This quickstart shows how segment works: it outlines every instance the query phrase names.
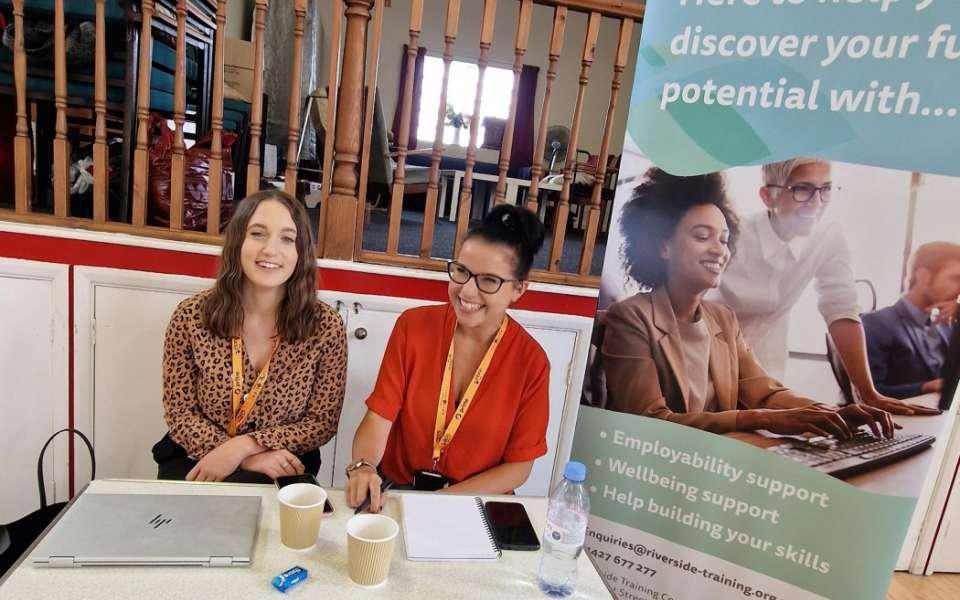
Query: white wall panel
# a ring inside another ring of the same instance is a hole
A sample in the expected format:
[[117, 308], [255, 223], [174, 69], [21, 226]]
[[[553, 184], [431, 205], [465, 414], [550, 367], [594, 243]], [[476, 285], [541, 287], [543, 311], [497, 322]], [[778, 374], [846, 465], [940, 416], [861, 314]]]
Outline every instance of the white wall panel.
[[[0, 457], [0, 523], [13, 521], [38, 508], [36, 465], [42, 445], [51, 434], [68, 425], [68, 338], [68, 267], [64, 265], [0, 258], [0, 390], [0, 440], [4, 441]], [[68, 496], [67, 434], [62, 434], [48, 450], [44, 473], [48, 499], [66, 500]]]

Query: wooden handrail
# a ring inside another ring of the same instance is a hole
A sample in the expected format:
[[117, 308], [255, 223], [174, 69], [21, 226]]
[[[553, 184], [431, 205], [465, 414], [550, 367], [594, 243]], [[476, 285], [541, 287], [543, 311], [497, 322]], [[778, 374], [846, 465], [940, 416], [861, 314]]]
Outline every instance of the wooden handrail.
[[148, 158], [150, 95], [150, 79], [152, 64], [152, 20], [154, 8], [154, 0], [141, 0], [142, 19], [140, 36], [137, 93], [137, 131], [134, 155], [132, 197], [132, 223], [136, 226], [145, 226], [149, 170]]
[[582, 275], [589, 274], [592, 263], [593, 253], [601, 219], [602, 194], [606, 181], [609, 145], [611, 139], [622, 75], [627, 63], [631, 42], [633, 23], [632, 19], [622, 19], [620, 28], [617, 48], [614, 61], [610, 97], [604, 125], [604, 130], [594, 176], [594, 184], [587, 216], [587, 225], [578, 272]]
[[175, 51], [174, 92], [173, 102], [175, 130], [171, 151], [169, 224], [171, 229], [178, 230], [183, 229], [184, 178], [184, 155], [185, 151], [184, 134], [186, 91], [186, 0], [177, 0], [176, 10], [177, 22], [177, 31]]
[[15, 209], [17, 213], [27, 213], [30, 209], [32, 193], [32, 180], [33, 176], [30, 134], [26, 98], [27, 77], [23, 22], [24, 14], [24, 0], [13, 0], [13, 10], [15, 33], [14, 56], [14, 73], [17, 109], [16, 116], [16, 130], [14, 142], [15, 184]]
[[217, 0], [216, 15], [216, 28], [214, 42], [214, 53], [212, 69], [211, 130], [211, 149], [209, 163], [207, 224], [207, 234], [218, 234], [220, 226], [220, 218], [221, 200], [223, 192], [223, 151], [222, 144], [224, 85], [224, 33], [226, 21], [226, 0]]
[[538, 200], [539, 182], [543, 174], [543, 166], [546, 137], [549, 121], [551, 95], [553, 83], [557, 76], [557, 66], [563, 48], [567, 10], [565, 6], [557, 6], [555, 11], [548, 55], [548, 69], [546, 75], [546, 84], [538, 129], [537, 141], [533, 157], [533, 163], [531, 171], [531, 184], [528, 192], [527, 203], [527, 208], [533, 211], [537, 211]]
[[532, 16], [533, 5], [532, 0], [521, 0], [520, 5], [515, 45], [513, 69], [513, 83], [509, 111], [501, 144], [499, 162], [498, 166], [499, 170], [495, 193], [495, 203], [501, 203], [505, 202], [506, 181], [512, 150], [520, 81], [523, 65], [523, 59], [527, 49]]
[[344, 4], [339, 0], [330, 3], [333, 11], [331, 38], [329, 45], [327, 92], [327, 119], [324, 143], [324, 154], [322, 172], [320, 213], [318, 228], [317, 250], [318, 256], [326, 256], [325, 246], [327, 227], [327, 218], [332, 190], [333, 160], [336, 125], [336, 113], [339, 84], [341, 36], [344, 13]]
[[[54, 146], [54, 216], [31, 214], [32, 163], [26, 64], [22, 29], [24, 0], [12, 0], [16, 35], [13, 56], [17, 105], [14, 153], [16, 179], [14, 211], [0, 210], [0, 218], [214, 243], [220, 240], [220, 211], [224, 196], [224, 42], [228, 0], [216, 0], [211, 87], [211, 144], [206, 233], [181, 232], [184, 216], [187, 98], [187, 35], [191, 30], [189, 0], [175, 0], [175, 19], [156, 13], [155, 0], [141, 0], [136, 93], [136, 133], [132, 177], [132, 224], [109, 222], [108, 111], [116, 106], [107, 101], [105, 0], [96, 0], [96, 40], [94, 74], [81, 80], [94, 84], [93, 100], [67, 97], [64, 0], [55, 0], [53, 73], [56, 120]], [[410, 0], [407, 54], [404, 58], [409, 74], [398, 102], [400, 132], [395, 142], [397, 162], [391, 187], [386, 253], [362, 250], [364, 223], [360, 207], [366, 199], [378, 75], [387, 0], [331, 0], [332, 19], [327, 88], [328, 99], [317, 256], [366, 261], [442, 270], [445, 262], [432, 256], [440, 194], [446, 112], [456, 40], [464, 37], [463, 0], [446, 0], [442, 83], [430, 159], [423, 224], [416, 256], [398, 256], [407, 174], [406, 160], [416, 149], [410, 147], [415, 69], [425, 9], [440, 8], [423, 0]], [[539, 113], [527, 207], [536, 210], [542, 194], [546, 137], [569, 11], [590, 13], [580, 61], [579, 83], [560, 191], [557, 195], [547, 269], [532, 272], [533, 280], [596, 286], [600, 279], [589, 274], [606, 205], [604, 183], [623, 73], [628, 62], [634, 25], [643, 15], [643, 3], [623, 0], [516, 0], [518, 9], [512, 61], [513, 81], [496, 174], [495, 202], [507, 201], [510, 159], [515, 147], [514, 126], [518, 118], [519, 83], [528, 49], [535, 3], [553, 7], [545, 87]], [[585, 99], [602, 18], [618, 18], [619, 31], [608, 105], [589, 203], [583, 207], [584, 241], [576, 273], [559, 271], [571, 201], [577, 143], [584, 126]], [[148, 211], [152, 29], [157, 17], [176, 27], [173, 102], [174, 138], [171, 157], [170, 227], [146, 226]], [[459, 252], [470, 223], [482, 115], [484, 80], [489, 66], [498, 1], [483, 0], [479, 42], [478, 77], [456, 213], [454, 253]], [[86, 101], [86, 123], [72, 125], [80, 134], [93, 136], [94, 186], [92, 219], [70, 218], [68, 121]], [[254, 69], [246, 185], [248, 194], [259, 190], [262, 166], [264, 43], [268, 0], [254, 0]], [[308, 0], [296, 0], [289, 112], [287, 122], [285, 188], [296, 193], [302, 111], [300, 80]]]
[[252, 89], [252, 95], [248, 160], [246, 186], [247, 195], [253, 194], [259, 191], [260, 187], [261, 164], [260, 149], [262, 126], [263, 64], [264, 64], [265, 22], [268, 0], [256, 0], [254, 18], [254, 67]]
[[[444, 39], [445, 41], [443, 56], [443, 72], [440, 95], [438, 105], [438, 112], [431, 155], [431, 166], [425, 203], [423, 227], [422, 226], [419, 254], [420, 258], [430, 258], [432, 247], [438, 203], [439, 184], [439, 169], [444, 147], [443, 143], [446, 115], [446, 102], [448, 93], [450, 68], [453, 60], [453, 51], [459, 28], [460, 6], [460, 0], [448, 0]], [[439, 203], [445, 202], [445, 198], [440, 198]]]
[[593, 63], [601, 16], [598, 12], [590, 13], [583, 47], [578, 92], [574, 111], [563, 179], [563, 185], [555, 212], [555, 220], [553, 230], [553, 236], [549, 259], [549, 271], [559, 271], [566, 231], [567, 219], [569, 212], [569, 201], [573, 179], [576, 160], [576, 152], [582, 118], [582, 113], [586, 91], [589, 81], [590, 69]]
[[105, 6], [105, 0], [96, 0], [95, 17], [95, 88], [94, 92], [95, 114], [95, 131], [93, 149], [93, 217], [96, 222], [103, 222], [107, 220], [107, 213], [108, 172], [109, 168], [107, 142], [106, 115], [107, 84]]
[[60, 217], [67, 217], [69, 210], [69, 182], [70, 150], [67, 135], [66, 99], [67, 89], [64, 4], [63, 0], [55, 0], [54, 7], [54, 44], [55, 78], [54, 82], [56, 115], [53, 149], [54, 160], [53, 169], [54, 195], [54, 215]]
[[533, 0], [538, 4], [559, 7], [564, 7], [578, 12], [597, 13], [605, 17], [620, 18], [629, 18], [635, 20], [640, 20], [644, 17], [646, 1], [612, 0]]
[[472, 199], [473, 170], [476, 162], [477, 144], [484, 78], [489, 60], [489, 53], [493, 38], [496, 10], [496, 0], [484, 0], [484, 5], [479, 46], [480, 52], [477, 62], [478, 70], [478, 79], [470, 125], [470, 135], [466, 155], [464, 173], [462, 181], [461, 196], [459, 201], [456, 231], [454, 246], [454, 256], [458, 255], [467, 231], [471, 213]]
[[[379, 59], [383, 25], [385, 0], [376, 0], [373, 11], [373, 25], [367, 69], [367, 80], [365, 86], [366, 92], [363, 121], [363, 133], [359, 180], [358, 185], [358, 203], [366, 203], [366, 198], [371, 156], [371, 145], [373, 125], [373, 120], [375, 116], [376, 94], [379, 66]], [[363, 229], [365, 218], [356, 218], [356, 225], [354, 235], [354, 255], [358, 254], [362, 248]]]
[[300, 84], [301, 80], [302, 50], [307, 0], [295, 0], [295, 15], [292, 66], [290, 85], [290, 95], [288, 109], [288, 143], [285, 176], [285, 191], [292, 196], [296, 195], [298, 171], [298, 146], [299, 140], [301, 95]]
[[406, 54], [406, 71], [402, 101], [400, 127], [398, 134], [399, 139], [395, 139], [397, 157], [393, 177], [387, 240], [387, 251], [392, 254], [397, 253], [399, 240], [405, 182], [406, 162], [410, 133], [410, 123], [412, 116], [413, 90], [415, 78], [415, 68], [423, 14], [423, 0], [411, 0], [409, 31], [409, 38]]
[[[353, 235], [358, 217], [358, 180], [357, 167], [360, 160], [362, 113], [355, 108], [361, 106], [364, 90], [364, 68], [363, 59], [366, 49], [367, 25], [371, 15], [372, 0], [345, 0], [347, 7], [345, 12], [347, 23], [344, 39], [343, 62], [339, 95], [337, 102], [335, 139], [335, 164], [332, 175], [332, 192], [328, 201], [329, 206], [324, 217], [324, 257], [352, 260], [354, 251]], [[334, 237], [329, 232], [338, 232]]]

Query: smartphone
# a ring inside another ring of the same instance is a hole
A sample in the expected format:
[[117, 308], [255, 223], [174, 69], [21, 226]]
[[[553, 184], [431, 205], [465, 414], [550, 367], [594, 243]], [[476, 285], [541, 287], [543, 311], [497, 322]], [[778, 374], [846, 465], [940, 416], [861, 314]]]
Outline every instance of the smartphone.
[[[288, 485], [299, 483], [305, 483], [315, 485], [321, 487], [315, 476], [309, 473], [305, 473], [297, 475], [282, 476], [274, 480], [279, 490], [280, 489]], [[324, 507], [324, 513], [328, 514], [334, 511], [333, 507], [329, 499], [326, 499]]]
[[540, 548], [539, 539], [529, 519], [523, 504], [516, 502], [489, 501], [485, 503], [485, 508], [498, 545], [502, 550], [514, 550], [535, 551]]

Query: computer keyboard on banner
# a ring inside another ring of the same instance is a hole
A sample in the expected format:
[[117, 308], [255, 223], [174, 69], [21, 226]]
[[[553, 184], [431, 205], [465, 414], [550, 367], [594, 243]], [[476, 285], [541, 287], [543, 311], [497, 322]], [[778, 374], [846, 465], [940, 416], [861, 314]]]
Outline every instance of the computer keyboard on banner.
[[866, 430], [860, 430], [850, 440], [839, 440], [832, 437], [822, 437], [811, 438], [805, 442], [793, 441], [769, 448], [770, 451], [838, 478], [844, 478], [906, 457], [919, 452], [932, 445], [935, 440], [934, 436], [920, 434], [896, 435], [892, 439], [879, 438]]

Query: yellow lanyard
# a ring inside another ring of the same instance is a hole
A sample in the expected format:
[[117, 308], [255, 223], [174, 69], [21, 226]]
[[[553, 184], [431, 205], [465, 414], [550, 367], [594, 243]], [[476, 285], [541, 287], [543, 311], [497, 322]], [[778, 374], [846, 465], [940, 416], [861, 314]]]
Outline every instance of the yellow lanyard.
[[435, 470], [443, 452], [452, 440], [470, 406], [491, 362], [496, 349], [501, 341], [507, 328], [508, 320], [504, 318], [494, 339], [481, 361], [464, 394], [462, 399], [449, 424], [444, 428], [449, 402], [449, 390], [452, 377], [454, 353], [454, 340], [451, 341], [446, 360], [438, 404], [433, 447], [433, 465]]
[[279, 336], [275, 340], [274, 345], [264, 365], [260, 371], [245, 399], [243, 397], [243, 385], [244, 381], [243, 372], [242, 338], [235, 336], [232, 340], [232, 417], [228, 426], [228, 435], [232, 437], [236, 435], [237, 431], [242, 427], [257, 401], [268, 376], [270, 364], [280, 342]]

